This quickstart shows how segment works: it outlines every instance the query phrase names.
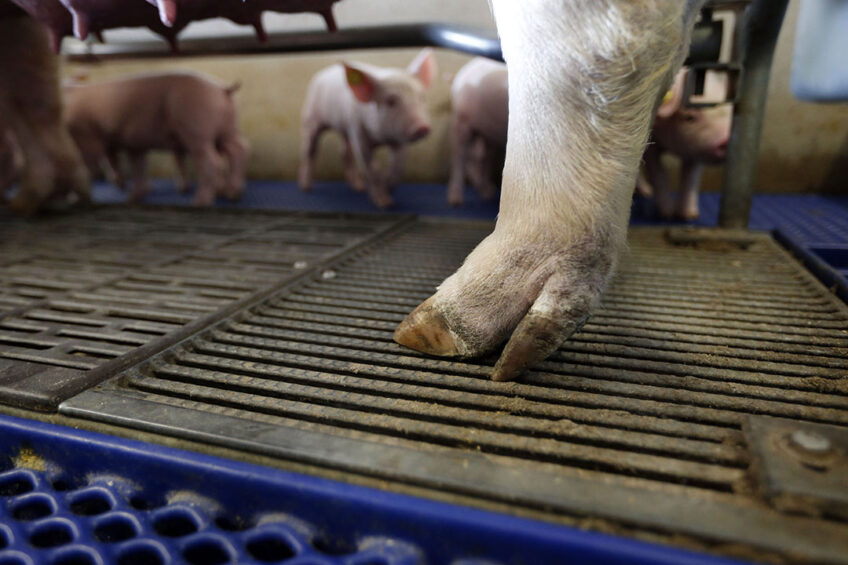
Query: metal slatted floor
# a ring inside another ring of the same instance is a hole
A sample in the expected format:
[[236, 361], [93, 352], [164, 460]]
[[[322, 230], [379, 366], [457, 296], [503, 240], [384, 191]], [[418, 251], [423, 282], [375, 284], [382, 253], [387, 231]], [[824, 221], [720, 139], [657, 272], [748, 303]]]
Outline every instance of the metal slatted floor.
[[326, 260], [346, 252], [402, 221], [398, 217], [350, 216], [335, 214], [200, 212], [189, 209], [142, 209], [105, 207], [83, 213], [61, 214], [28, 221], [6, 216], [0, 222], [0, 399], [26, 407], [54, 411], [58, 402], [188, 333], [268, 292]]
[[[133, 323], [162, 324], [163, 335], [138, 356], [130, 344], [102, 346], [113, 360], [76, 369], [89, 377], [88, 386], [114, 374], [112, 380], [64, 401], [58, 409], [66, 417], [105, 422], [270, 456], [397, 484], [562, 521], [600, 520], [626, 531], [730, 553], [762, 559], [846, 561], [848, 554], [848, 512], [844, 512], [848, 415], [848, 309], [767, 236], [636, 228], [631, 231], [630, 248], [602, 304], [580, 333], [518, 383], [497, 383], [487, 380], [494, 359], [466, 362], [430, 358], [396, 345], [390, 337], [398, 322], [440, 282], [490, 230], [492, 224], [383, 217], [335, 219], [271, 214], [205, 242], [209, 249], [174, 251], [178, 259], [159, 260], [141, 274], [127, 267], [96, 288], [141, 301], [161, 280], [180, 297], [171, 308], [157, 295], [151, 309], [184, 319], [132, 319]], [[60, 333], [43, 335], [17, 328], [37, 322], [28, 314], [79, 304], [99, 304], [75, 286], [44, 296], [0, 321], [3, 339], [28, 343], [59, 341]], [[213, 297], [196, 293], [185, 299], [183, 280], [220, 280], [227, 284], [257, 282], [206, 310], [196, 306]], [[829, 440], [829, 453], [808, 453], [786, 439], [799, 433]], [[121, 337], [138, 331], [106, 325], [95, 331]], [[30, 353], [27, 363], [67, 365], [65, 355], [43, 362]], [[19, 355], [0, 354], [10, 365], [0, 375], [13, 374]], [[205, 277], [188, 277], [181, 261], [191, 260], [191, 273], [211, 269]], [[227, 213], [208, 225], [223, 231]], [[93, 316], [67, 308], [62, 316]], [[266, 280], [249, 269], [270, 269]], [[197, 308], [183, 315], [184, 303]]]

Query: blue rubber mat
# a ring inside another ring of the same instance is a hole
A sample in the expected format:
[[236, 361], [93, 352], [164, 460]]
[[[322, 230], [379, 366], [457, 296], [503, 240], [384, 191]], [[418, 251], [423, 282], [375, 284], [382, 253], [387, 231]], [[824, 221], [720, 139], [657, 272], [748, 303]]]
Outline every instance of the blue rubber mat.
[[[316, 182], [309, 193], [301, 192], [293, 182], [264, 181], [251, 181], [239, 202], [231, 202], [223, 198], [217, 199], [216, 206], [241, 208], [349, 212], [375, 212], [379, 211], [370, 201], [365, 193], [356, 192], [343, 182]], [[445, 185], [423, 184], [404, 184], [394, 191], [395, 205], [385, 211], [393, 213], [410, 213], [425, 216], [438, 216], [463, 218], [494, 219], [498, 209], [497, 201], [483, 201], [471, 188], [465, 188], [465, 206], [454, 208], [447, 204]], [[152, 181], [152, 189], [144, 203], [155, 205], [191, 205], [192, 194], [181, 194], [176, 191], [172, 182], [167, 180]], [[126, 195], [114, 186], [106, 183], [96, 183], [93, 188], [93, 200], [103, 204], [125, 203]]]
[[375, 490], [93, 433], [8, 417], [0, 417], [0, 565], [56, 565], [151, 564], [284, 563], [288, 565], [411, 565], [418, 564], [486, 565], [520, 563], [716, 565], [730, 561], [700, 554]]
[[[790, 249], [827, 285], [833, 287], [848, 302], [848, 196], [788, 195], [763, 194], [754, 196], [749, 228], [757, 230], [775, 231], [782, 244]], [[261, 209], [286, 209], [311, 211], [376, 212], [375, 208], [364, 193], [356, 193], [345, 182], [318, 182], [310, 193], [300, 192], [293, 182], [251, 181], [240, 202], [232, 202], [219, 198], [216, 206]], [[398, 187], [394, 193], [396, 203], [388, 212], [460, 218], [495, 219], [498, 207], [498, 201], [484, 201], [469, 187], [465, 187], [463, 207], [453, 208], [446, 203], [446, 186], [439, 184], [407, 184]], [[191, 195], [178, 193], [170, 180], [153, 181], [147, 203], [158, 205], [190, 205]], [[718, 223], [720, 196], [717, 192], [700, 194], [701, 217], [690, 225], [715, 227]], [[651, 200], [636, 197], [632, 206], [631, 225], [653, 225], [670, 223], [657, 218]], [[93, 193], [95, 201], [101, 203], [124, 203], [127, 197], [120, 190], [106, 183], [95, 184]]]
[[[754, 197], [750, 227], [759, 230], [781, 229], [789, 236], [801, 241], [848, 243], [848, 196], [788, 195], [761, 194]], [[215, 204], [222, 207], [273, 209], [288, 209], [314, 211], [373, 212], [377, 211], [365, 194], [355, 192], [344, 182], [317, 182], [310, 193], [302, 193], [293, 182], [251, 181], [241, 200], [233, 203], [221, 198]], [[498, 201], [482, 201], [475, 191], [466, 186], [463, 206], [454, 208], [447, 204], [445, 186], [440, 184], [408, 184], [398, 187], [394, 193], [396, 203], [388, 212], [436, 216], [495, 219], [498, 208]], [[170, 180], [153, 181], [153, 188], [146, 202], [155, 205], [190, 205], [191, 195], [178, 194]], [[719, 193], [705, 193], [700, 195], [701, 218], [691, 225], [717, 226], [720, 198]], [[652, 202], [637, 197], [633, 204], [632, 225], [655, 225], [663, 222], [652, 213]], [[114, 186], [98, 182], [93, 189], [94, 201], [101, 203], [124, 203], [127, 196]]]

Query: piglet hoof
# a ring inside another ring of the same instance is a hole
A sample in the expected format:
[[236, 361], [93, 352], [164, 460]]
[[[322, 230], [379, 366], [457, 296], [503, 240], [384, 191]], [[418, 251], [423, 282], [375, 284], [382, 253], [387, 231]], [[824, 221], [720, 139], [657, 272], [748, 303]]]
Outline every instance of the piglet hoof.
[[131, 189], [128, 199], [129, 204], [139, 204], [143, 202], [149, 192], [149, 186], [145, 184], [144, 185], [136, 186]]
[[214, 193], [205, 193], [202, 191], [198, 191], [195, 195], [193, 200], [192, 205], [198, 207], [211, 207], [215, 201], [215, 197]]
[[447, 198], [448, 204], [452, 207], [460, 207], [463, 203], [463, 187], [452, 183], [448, 185], [447, 194]]
[[367, 191], [367, 187], [361, 177], [356, 176], [354, 177], [349, 177], [348, 181], [352, 189], [356, 192], [362, 193]]
[[683, 198], [679, 204], [677, 212], [678, 217], [686, 221], [693, 221], [699, 219], [699, 208], [697, 198], [690, 200]]
[[239, 186], [230, 186], [226, 187], [223, 193], [224, 197], [229, 200], [234, 202], [239, 201], [242, 197], [245, 190], [245, 185]]
[[609, 238], [585, 236], [573, 242], [537, 242], [522, 246], [497, 230], [474, 250], [460, 269], [443, 283], [435, 294], [415, 309], [396, 329], [394, 339], [400, 344], [428, 354], [461, 358], [485, 355], [507, 341], [492, 374], [492, 379], [498, 381], [513, 380], [528, 368], [543, 360], [584, 323], [597, 301], [614, 267], [615, 250]]
[[394, 205], [394, 200], [389, 191], [387, 189], [383, 190], [372, 190], [369, 194], [370, 199], [375, 206], [381, 209], [385, 209]]
[[9, 208], [16, 214], [23, 216], [33, 216], [38, 210], [40, 202], [37, 198], [34, 198], [24, 192], [24, 189], [20, 189], [15, 197], [8, 201]]
[[697, 209], [693, 210], [682, 210], [679, 214], [680, 218], [686, 221], [694, 221], [698, 219], [700, 215]]
[[75, 206], [81, 208], [88, 208], [94, 205], [93, 203], [90, 192], [73, 192], [70, 196], [74, 205]]

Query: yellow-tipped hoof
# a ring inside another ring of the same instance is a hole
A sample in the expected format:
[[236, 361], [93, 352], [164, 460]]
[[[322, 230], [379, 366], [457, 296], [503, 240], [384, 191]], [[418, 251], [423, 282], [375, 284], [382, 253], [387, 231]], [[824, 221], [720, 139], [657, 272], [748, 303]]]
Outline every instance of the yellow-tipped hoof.
[[459, 356], [465, 354], [463, 344], [457, 342], [456, 338], [449, 328], [443, 315], [432, 307], [432, 297], [411, 312], [398, 327], [394, 334], [394, 340], [398, 343], [410, 348], [427, 354], [439, 356]]

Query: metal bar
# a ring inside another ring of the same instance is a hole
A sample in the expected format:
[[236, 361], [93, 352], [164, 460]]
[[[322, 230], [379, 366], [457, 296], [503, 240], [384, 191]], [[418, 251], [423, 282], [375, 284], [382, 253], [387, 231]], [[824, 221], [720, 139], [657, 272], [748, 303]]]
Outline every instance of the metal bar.
[[[248, 55], [374, 48], [396, 48], [430, 46], [443, 48], [503, 61], [499, 39], [493, 31], [455, 24], [424, 23], [420, 24], [381, 26], [343, 29], [333, 33], [319, 32], [279, 33], [269, 34], [267, 42], [260, 42], [252, 36], [210, 37], [183, 40], [176, 55], [163, 41], [150, 41], [84, 45], [67, 49], [69, 60], [76, 62], [91, 62], [105, 60], [133, 58], [155, 58], [177, 56], [189, 57], [202, 56]], [[696, 24], [687, 63], [718, 61], [721, 43], [721, 26], [712, 21]]]
[[848, 541], [844, 524], [781, 514], [763, 505], [735, 499], [723, 493], [706, 495], [702, 490], [670, 484], [656, 490], [639, 489], [641, 483], [610, 480], [590, 471], [504, 464], [504, 458], [469, 450], [441, 450], [437, 452], [375, 442], [360, 441], [335, 435], [280, 426], [278, 417], [265, 416], [249, 422], [236, 416], [208, 413], [189, 407], [144, 401], [136, 396], [93, 390], [61, 404], [60, 413], [71, 417], [88, 418], [121, 426], [138, 426], [130, 414], [145, 414], [147, 430], [285, 459], [462, 495], [570, 515], [599, 517], [629, 524], [639, 523], [654, 531], [675, 532], [701, 539], [742, 544], [824, 563], [848, 563]]
[[[325, 32], [269, 33], [267, 42], [260, 42], [254, 36], [243, 35], [228, 37], [210, 37], [182, 40], [177, 55], [187, 57], [200, 56], [248, 55], [373, 48], [397, 48], [427, 46], [440, 47], [502, 61], [500, 42], [493, 31], [453, 24], [425, 23], [421, 24], [366, 27], [345, 29], [330, 33]], [[69, 60], [76, 62], [88, 62], [110, 59], [171, 57], [175, 55], [163, 41], [145, 41], [90, 45], [68, 49]]]
[[738, 101], [735, 105], [730, 145], [724, 173], [723, 192], [719, 216], [719, 226], [726, 228], [745, 228], [748, 224], [758, 160], [758, 153], [771, 67], [775, 46], [787, 6], [788, 0], [756, 0], [748, 10], [746, 28], [743, 40], [743, 73], [740, 81]]

